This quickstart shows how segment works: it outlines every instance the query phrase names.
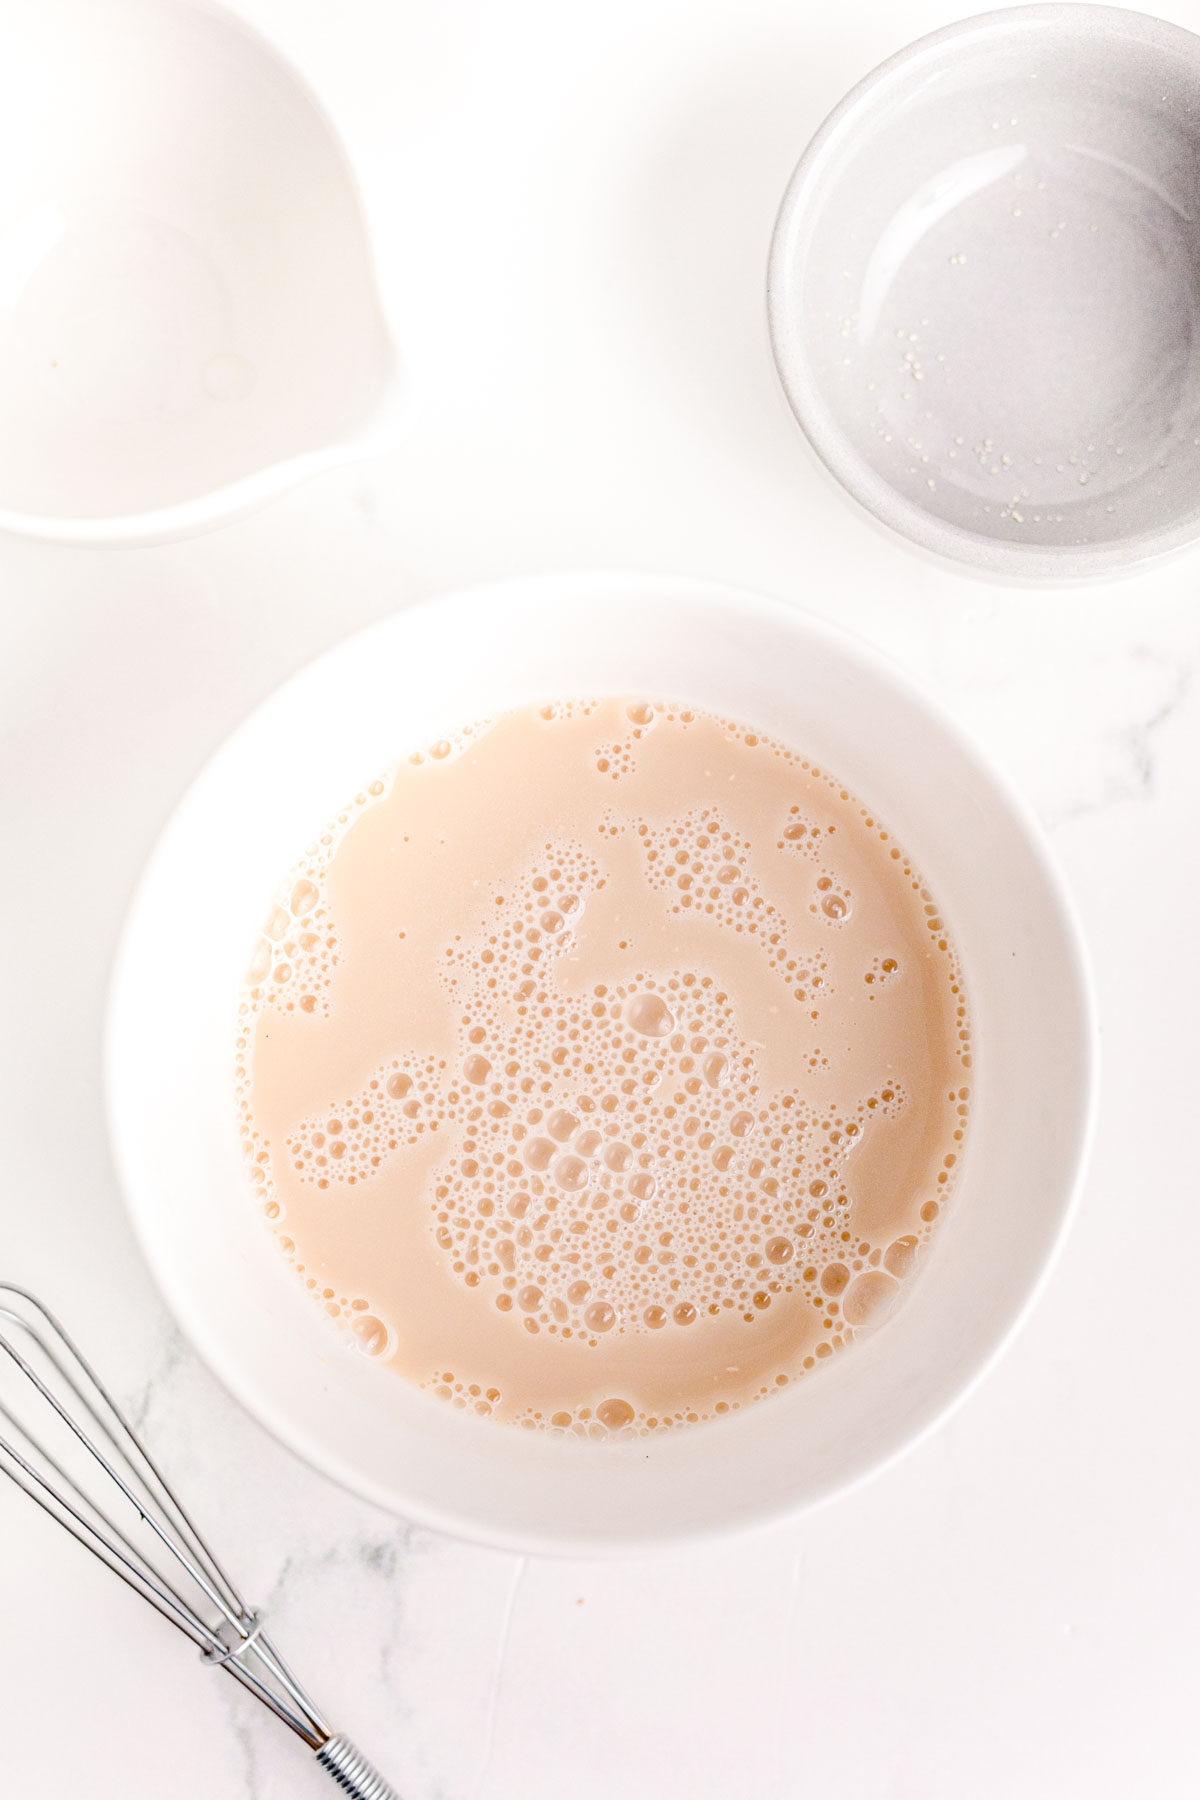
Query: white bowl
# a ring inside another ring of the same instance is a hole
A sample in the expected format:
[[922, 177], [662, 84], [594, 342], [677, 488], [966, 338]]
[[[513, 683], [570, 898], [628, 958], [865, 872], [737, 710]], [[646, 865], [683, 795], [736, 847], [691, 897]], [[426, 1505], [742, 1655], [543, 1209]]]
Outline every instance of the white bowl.
[[0, 77], [0, 402], [0, 529], [76, 543], [142, 543], [204, 529], [255, 506], [320, 467], [395, 440], [395, 356], [380, 310], [358, 192], [336, 137], [308, 88], [260, 39], [219, 7], [189, 0], [39, 0], [6, 10]]
[[1072, 4], [1023, 7], [970, 19], [917, 41], [868, 76], [831, 114], [802, 157], [783, 200], [769, 260], [769, 321], [778, 369], [791, 406], [818, 453], [853, 497], [919, 546], [987, 571], [1039, 579], [1101, 575], [1190, 543], [1200, 527], [1200, 37], [1135, 12]]
[[[169, 1302], [200, 1352], [247, 1408], [301, 1455], [357, 1492], [416, 1522], [510, 1548], [587, 1554], [668, 1544], [784, 1517], [849, 1485], [908, 1447], [968, 1390], [1005, 1342], [1045, 1274], [1081, 1174], [1093, 1089], [1093, 1023], [1081, 947], [1061, 885], [1034, 822], [959, 734], [905, 678], [868, 648], [811, 616], [740, 591], [663, 577], [599, 576], [530, 579], [471, 591], [405, 611], [322, 657], [265, 703], [213, 759], [179, 806], [150, 863], [131, 910], [114, 978], [107, 1044], [107, 1094], [116, 1156], [136, 1231]], [[974, 1021], [973, 1120], [957, 1200], [908, 1299], [877, 1336], [847, 1348], [818, 1373], [730, 1419], [629, 1445], [561, 1442], [458, 1414], [344, 1346], [281, 1259], [247, 1191], [231, 1086], [236, 994], [260, 919], [281, 874], [347, 796], [409, 748], [474, 717], [538, 698], [631, 690], [675, 695], [756, 724], [831, 766], [901, 839], [938, 896], [963, 959]]]

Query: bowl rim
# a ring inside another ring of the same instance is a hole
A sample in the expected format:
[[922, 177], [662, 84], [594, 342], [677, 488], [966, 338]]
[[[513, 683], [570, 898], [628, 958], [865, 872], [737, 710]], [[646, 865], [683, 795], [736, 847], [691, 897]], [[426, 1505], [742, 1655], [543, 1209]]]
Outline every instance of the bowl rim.
[[[902, 1459], [941, 1426], [987, 1376], [1018, 1333], [1052, 1277], [1083, 1192], [1097, 1116], [1099, 1032], [1094, 982], [1076, 908], [1042, 826], [1030, 804], [949, 712], [897, 662], [861, 635], [793, 602], [723, 582], [657, 573], [613, 572], [546, 573], [441, 590], [400, 608], [320, 652], [258, 702], [209, 757], [177, 801], [139, 876], [128, 907], [109, 978], [102, 1049], [105, 1115], [123, 1203], [139, 1248], [175, 1322], [227, 1392], [280, 1443], [315, 1469], [359, 1497], [416, 1526], [508, 1552], [601, 1560], [682, 1551], [785, 1524], [858, 1488]], [[1008, 812], [1024, 838], [1060, 926], [1073, 989], [1080, 1055], [1070, 1147], [1070, 1176], [1058, 1196], [1054, 1235], [1026, 1282], [1021, 1299], [982, 1357], [949, 1373], [943, 1395], [909, 1437], [844, 1476], [832, 1475], [806, 1496], [749, 1503], [722, 1519], [626, 1533], [603, 1539], [542, 1527], [490, 1529], [466, 1508], [416, 1502], [324, 1446], [317, 1425], [298, 1426], [226, 1349], [152, 1228], [152, 1209], [140, 1178], [116, 1068], [123, 986], [139, 932], [139, 915], [171, 846], [174, 825], [214, 763], [235, 755], [239, 738], [285, 695], [317, 679], [348, 657], [430, 615], [553, 593], [578, 599], [611, 597], [615, 589], [629, 598], [701, 601], [734, 609], [753, 626], [757, 622], [824, 645], [896, 693], [937, 729]]]
[[819, 125], [793, 169], [776, 215], [767, 258], [766, 311], [772, 355], [786, 401], [817, 457], [849, 497], [873, 517], [945, 565], [968, 568], [976, 573], [1042, 584], [1104, 578], [1145, 567], [1185, 548], [1200, 536], [1200, 504], [1193, 518], [1162, 529], [1150, 529], [1098, 546], [1024, 546], [942, 521], [902, 496], [849, 443], [814, 376], [803, 335], [793, 330], [784, 302], [789, 290], [788, 241], [812, 210], [818, 183], [830, 167], [850, 151], [856, 126], [896, 82], [924, 61], [936, 60], [947, 48], [991, 37], [1017, 37], [1052, 28], [1074, 36], [1138, 42], [1186, 56], [1200, 70], [1200, 35], [1184, 27], [1130, 8], [1093, 4], [1088, 0], [1045, 0], [1041, 3], [991, 10], [949, 23], [909, 42], [870, 70], [844, 94]]

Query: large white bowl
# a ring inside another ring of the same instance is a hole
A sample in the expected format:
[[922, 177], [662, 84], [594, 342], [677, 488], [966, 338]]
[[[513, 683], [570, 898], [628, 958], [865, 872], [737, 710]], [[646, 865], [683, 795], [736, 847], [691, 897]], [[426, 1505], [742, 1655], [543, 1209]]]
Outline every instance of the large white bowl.
[[[405, 1518], [489, 1543], [537, 1551], [592, 1553], [664, 1545], [783, 1517], [845, 1488], [913, 1444], [979, 1378], [1011, 1333], [1045, 1275], [1079, 1182], [1092, 1106], [1094, 1031], [1085, 966], [1067, 899], [1034, 822], [959, 733], [906, 678], [869, 648], [809, 615], [744, 592], [663, 577], [597, 576], [534, 579], [472, 590], [407, 610], [323, 656], [265, 703], [213, 759], [181, 803], [150, 862], [131, 910], [114, 978], [107, 1044], [108, 1103], [116, 1154], [136, 1231], [172, 1307], [201, 1354], [251, 1412], [317, 1467]], [[900, 838], [937, 894], [963, 958], [975, 1026], [974, 1112], [959, 1192], [926, 1267], [887, 1327], [777, 1397], [712, 1425], [628, 1445], [561, 1442], [472, 1419], [431, 1399], [344, 1346], [283, 1264], [247, 1192], [234, 1119], [232, 1058], [237, 990], [265, 904], [297, 852], [356, 789], [405, 751], [464, 721], [536, 698], [626, 690], [678, 696], [756, 724], [831, 766]]]
[[960, 22], [913, 43], [870, 74], [836, 108], [806, 149], [784, 197], [772, 246], [768, 290], [772, 342], [785, 393], [814, 448], [849, 492], [880, 519], [926, 549], [986, 571], [1038, 580], [1100, 576], [1180, 547], [1200, 534], [1200, 37], [1135, 11], [1077, 3], [1010, 8]]

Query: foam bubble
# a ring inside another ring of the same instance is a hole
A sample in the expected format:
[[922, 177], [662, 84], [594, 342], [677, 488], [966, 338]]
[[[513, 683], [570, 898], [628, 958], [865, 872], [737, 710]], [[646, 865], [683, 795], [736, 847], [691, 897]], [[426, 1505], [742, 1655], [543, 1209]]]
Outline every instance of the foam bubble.
[[900, 1283], [890, 1274], [878, 1269], [867, 1271], [856, 1276], [847, 1289], [842, 1302], [842, 1312], [847, 1323], [857, 1329], [878, 1325], [891, 1309], [900, 1293]]
[[918, 1240], [915, 1235], [904, 1235], [891, 1243], [883, 1254], [883, 1265], [889, 1273], [898, 1279], [904, 1279], [912, 1273], [917, 1265], [919, 1250]]
[[667, 1036], [674, 1030], [675, 1022], [674, 1016], [659, 993], [647, 991], [631, 995], [625, 1006], [625, 1018], [630, 1027], [641, 1036], [649, 1038], [661, 1038]]
[[354, 1315], [350, 1328], [359, 1348], [364, 1354], [373, 1358], [380, 1358], [386, 1355], [390, 1345], [390, 1334], [381, 1320], [370, 1312], [360, 1312]]
[[635, 1417], [635, 1409], [627, 1400], [620, 1398], [611, 1398], [600, 1403], [596, 1409], [596, 1416], [600, 1423], [609, 1430], [618, 1430], [633, 1424]]

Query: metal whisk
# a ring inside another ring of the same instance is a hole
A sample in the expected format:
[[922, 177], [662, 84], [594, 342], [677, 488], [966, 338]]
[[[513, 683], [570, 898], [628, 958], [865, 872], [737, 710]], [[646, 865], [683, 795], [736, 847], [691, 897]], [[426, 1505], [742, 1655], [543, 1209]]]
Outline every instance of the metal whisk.
[[260, 1616], [247, 1607], [101, 1382], [52, 1314], [33, 1295], [9, 1283], [0, 1287], [0, 1468], [93, 1554], [198, 1646], [206, 1663], [233, 1676], [314, 1750], [317, 1762], [353, 1800], [400, 1800], [398, 1793], [342, 1734], [334, 1734], [264, 1633]]

